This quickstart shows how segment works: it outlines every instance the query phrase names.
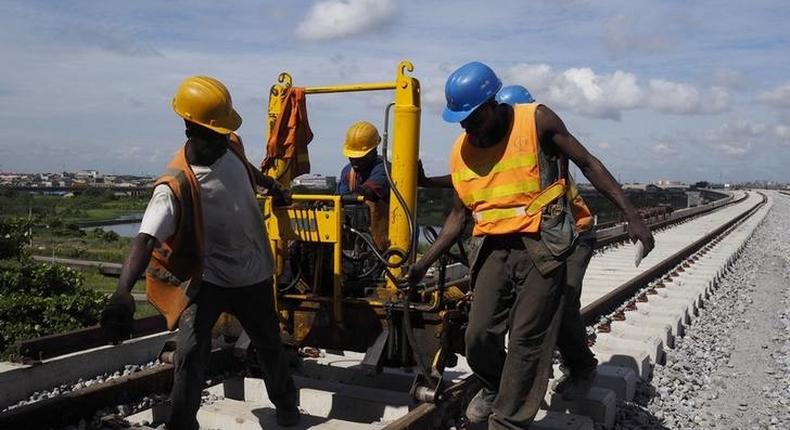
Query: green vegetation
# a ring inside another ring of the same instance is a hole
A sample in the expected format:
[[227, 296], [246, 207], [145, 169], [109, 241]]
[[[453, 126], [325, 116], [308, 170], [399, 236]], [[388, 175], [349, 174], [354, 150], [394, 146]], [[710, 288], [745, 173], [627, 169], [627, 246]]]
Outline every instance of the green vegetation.
[[[11, 232], [1, 232], [0, 236], [7, 234], [33, 234], [24, 241], [15, 243], [30, 244], [30, 254], [113, 262], [123, 262], [132, 239], [119, 237], [116, 233], [95, 228], [86, 232], [79, 227], [80, 222], [115, 219], [125, 216], [142, 213], [145, 209], [148, 197], [120, 197], [105, 189], [86, 189], [79, 195], [69, 197], [37, 195], [6, 190], [0, 190], [0, 220], [4, 220]], [[4, 245], [0, 241], [0, 258], [2, 258]]]
[[39, 264], [27, 259], [23, 255], [18, 259], [0, 260], [0, 359], [6, 359], [14, 353], [14, 342], [19, 340], [33, 338], [67, 331], [96, 324], [106, 301], [106, 294], [84, 287], [82, 275], [77, 271], [61, 265]]
[[130, 246], [132, 238], [119, 237], [117, 233], [96, 228], [86, 231], [76, 228], [65, 228], [50, 226], [51, 228], [33, 229], [32, 254], [39, 255], [100, 261], [122, 263], [124, 260]]
[[40, 195], [0, 189], [0, 218], [32, 216], [36, 223], [44, 223], [58, 221], [64, 225], [88, 221], [109, 220], [144, 211], [148, 200], [149, 196], [125, 197], [115, 196], [111, 190], [96, 188], [88, 188], [80, 194], [68, 197], [47, 195]]
[[[0, 360], [10, 359], [15, 353], [15, 341], [70, 331], [97, 324], [108, 295], [116, 288], [117, 279], [105, 277], [94, 270], [80, 271], [56, 264], [44, 264], [31, 261], [24, 246], [29, 241], [27, 220], [9, 219], [0, 219]], [[155, 315], [159, 312], [148, 303], [137, 305], [135, 319]], [[120, 240], [115, 236], [100, 231], [88, 233], [92, 240], [114, 243]], [[144, 293], [144, 283], [138, 280], [132, 292]]]

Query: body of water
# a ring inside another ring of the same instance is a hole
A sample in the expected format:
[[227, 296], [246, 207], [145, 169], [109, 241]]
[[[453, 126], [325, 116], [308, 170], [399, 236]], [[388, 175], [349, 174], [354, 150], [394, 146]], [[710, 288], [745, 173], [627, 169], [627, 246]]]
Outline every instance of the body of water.
[[113, 224], [95, 227], [91, 228], [99, 228], [105, 231], [113, 231], [122, 237], [135, 237], [138, 233], [141, 223], [137, 222], [138, 223], [133, 223]]

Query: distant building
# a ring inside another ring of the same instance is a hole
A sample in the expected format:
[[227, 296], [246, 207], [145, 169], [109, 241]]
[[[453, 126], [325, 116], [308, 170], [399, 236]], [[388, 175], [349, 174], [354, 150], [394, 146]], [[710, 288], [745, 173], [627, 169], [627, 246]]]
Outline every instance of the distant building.
[[82, 180], [86, 182], [92, 182], [99, 176], [100, 176], [99, 172], [96, 170], [82, 170], [75, 173], [75, 178]]
[[664, 190], [671, 191], [685, 191], [689, 189], [689, 185], [678, 181], [666, 180], [660, 180], [655, 182], [655, 185], [659, 187]]

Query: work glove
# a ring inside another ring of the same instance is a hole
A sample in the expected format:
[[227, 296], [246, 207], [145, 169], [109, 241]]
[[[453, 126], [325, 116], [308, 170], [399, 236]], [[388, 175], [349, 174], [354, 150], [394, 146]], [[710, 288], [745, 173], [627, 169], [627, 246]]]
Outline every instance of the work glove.
[[132, 294], [128, 292], [115, 291], [109, 299], [100, 317], [100, 324], [108, 333], [110, 338], [114, 341], [118, 341], [127, 339], [132, 335], [133, 327], [133, 317], [135, 310], [135, 303]]
[[274, 181], [274, 185], [270, 188], [269, 192], [271, 193], [273, 199], [272, 202], [273, 206], [287, 206], [292, 204], [292, 201], [290, 189], [282, 187], [279, 183], [275, 182]]

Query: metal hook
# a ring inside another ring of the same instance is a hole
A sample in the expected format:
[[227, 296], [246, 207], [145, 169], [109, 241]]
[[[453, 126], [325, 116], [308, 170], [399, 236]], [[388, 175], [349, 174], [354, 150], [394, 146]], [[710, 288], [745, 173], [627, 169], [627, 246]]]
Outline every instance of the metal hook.
[[276, 84], [271, 87], [271, 95], [276, 96], [280, 96], [285, 93], [286, 90], [292, 87], [292, 79], [291, 75], [286, 72], [283, 72], [278, 75], [277, 81], [280, 84]]
[[414, 68], [413, 63], [407, 60], [404, 60], [399, 63], [397, 71], [397, 81], [403, 89], [408, 86], [408, 80], [409, 76], [405, 73], [409, 72], [413, 72]]

